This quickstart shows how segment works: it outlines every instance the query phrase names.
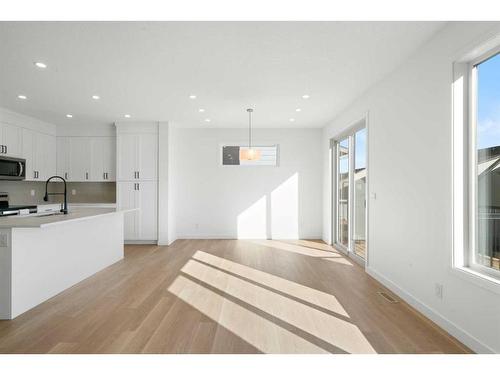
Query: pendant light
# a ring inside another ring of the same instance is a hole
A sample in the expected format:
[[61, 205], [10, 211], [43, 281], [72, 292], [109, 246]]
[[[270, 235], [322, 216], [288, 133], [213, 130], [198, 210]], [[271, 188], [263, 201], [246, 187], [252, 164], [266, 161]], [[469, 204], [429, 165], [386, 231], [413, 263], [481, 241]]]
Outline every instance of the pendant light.
[[249, 115], [249, 143], [248, 148], [244, 148], [240, 147], [240, 160], [247, 161], [255, 161], [260, 159], [261, 155], [260, 150], [258, 150], [254, 148], [252, 148], [252, 140], [251, 125], [253, 109], [249, 108], [247, 111]]

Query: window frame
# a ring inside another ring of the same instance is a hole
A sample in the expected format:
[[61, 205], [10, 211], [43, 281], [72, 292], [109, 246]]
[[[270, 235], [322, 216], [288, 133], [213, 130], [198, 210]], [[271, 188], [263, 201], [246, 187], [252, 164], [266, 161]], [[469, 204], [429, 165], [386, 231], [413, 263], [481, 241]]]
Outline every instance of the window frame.
[[475, 48], [460, 56], [453, 64], [452, 97], [452, 221], [452, 242], [451, 269], [454, 274], [493, 292], [500, 295], [500, 271], [475, 263], [477, 216], [477, 166], [476, 162], [477, 96], [477, 66], [481, 63], [500, 53], [500, 34], [497, 33], [481, 43], [477, 43]]
[[477, 236], [478, 220], [478, 203], [477, 152], [477, 131], [478, 89], [478, 74], [477, 67], [482, 63], [500, 54], [500, 44], [498, 46], [488, 51], [469, 61], [467, 65], [468, 79], [468, 101], [469, 105], [468, 118], [468, 154], [469, 166], [468, 171], [469, 187], [468, 202], [469, 200], [468, 234], [468, 245], [465, 249], [465, 266], [481, 274], [485, 274], [496, 279], [500, 282], [500, 271], [490, 267], [485, 266], [476, 262], [476, 255], [478, 251], [478, 240]]

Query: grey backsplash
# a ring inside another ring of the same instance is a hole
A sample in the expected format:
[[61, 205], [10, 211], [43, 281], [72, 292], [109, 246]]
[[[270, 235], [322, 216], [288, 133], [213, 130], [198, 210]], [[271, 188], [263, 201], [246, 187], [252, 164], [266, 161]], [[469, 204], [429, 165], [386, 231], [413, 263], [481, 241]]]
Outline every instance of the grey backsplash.
[[[68, 203], [116, 203], [116, 183], [112, 182], [68, 182], [67, 186], [68, 192]], [[45, 192], [45, 182], [15, 181], [0, 181], [0, 192], [9, 192], [9, 204], [38, 204], [58, 202], [62, 202], [62, 196], [49, 196], [49, 202], [43, 202], [43, 196]], [[49, 185], [49, 191], [56, 192], [63, 192], [63, 187], [62, 183], [51, 183]], [[32, 190], [34, 190], [34, 196], [30, 195]], [[72, 194], [72, 190], [75, 190], [75, 195]]]

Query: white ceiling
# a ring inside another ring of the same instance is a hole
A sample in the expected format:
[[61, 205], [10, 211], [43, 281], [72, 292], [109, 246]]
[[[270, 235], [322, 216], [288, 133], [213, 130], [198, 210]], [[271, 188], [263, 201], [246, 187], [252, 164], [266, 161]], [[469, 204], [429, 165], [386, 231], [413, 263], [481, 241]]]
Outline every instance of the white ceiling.
[[[235, 127], [247, 126], [246, 108], [255, 107], [254, 121], [255, 127], [322, 127], [360, 94], [395, 68], [417, 48], [445, 25], [441, 22], [101, 22], [0, 22], [1, 67], [0, 72], [0, 106], [56, 124], [97, 125], [121, 121], [126, 113], [132, 116], [131, 120], [171, 120], [184, 126]], [[41, 70], [32, 65], [36, 60], [48, 64], [48, 69]], [[101, 97], [97, 102], [90, 97], [95, 93]], [[27, 95], [27, 100], [17, 99], [18, 94]], [[302, 94], [310, 94], [310, 100], [302, 100]], [[190, 100], [189, 94], [196, 94], [198, 99]], [[64, 116], [68, 113], [74, 115], [70, 120]], [[207, 109], [205, 113], [198, 113], [199, 108]]]

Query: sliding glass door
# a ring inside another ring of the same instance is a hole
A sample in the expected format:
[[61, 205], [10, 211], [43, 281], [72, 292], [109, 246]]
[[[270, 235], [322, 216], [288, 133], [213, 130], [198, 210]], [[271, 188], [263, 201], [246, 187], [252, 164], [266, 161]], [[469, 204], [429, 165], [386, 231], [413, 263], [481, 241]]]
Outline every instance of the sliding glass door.
[[356, 126], [352, 131], [347, 133], [344, 137], [334, 140], [333, 145], [334, 151], [332, 165], [335, 169], [334, 174], [333, 192], [334, 202], [334, 242], [339, 247], [361, 259], [365, 259], [366, 255], [367, 215], [367, 206], [366, 202], [367, 190], [367, 134], [364, 120], [361, 125]]
[[337, 243], [345, 248], [349, 248], [349, 179], [349, 138], [340, 141], [337, 145], [337, 206]]

